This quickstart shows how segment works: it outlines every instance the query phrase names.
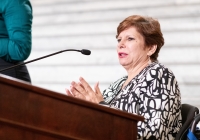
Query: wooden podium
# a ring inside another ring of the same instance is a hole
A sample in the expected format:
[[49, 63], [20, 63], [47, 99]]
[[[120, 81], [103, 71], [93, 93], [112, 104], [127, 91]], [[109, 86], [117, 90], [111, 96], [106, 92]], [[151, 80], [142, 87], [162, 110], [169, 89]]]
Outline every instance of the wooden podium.
[[52, 91], [34, 86], [25, 82], [11, 78], [7, 76], [0, 75], [0, 140], [136, 140], [137, 134], [137, 121], [144, 121], [144, 118], [141, 116], [131, 114], [121, 111], [99, 105], [67, 96], [63, 94]]

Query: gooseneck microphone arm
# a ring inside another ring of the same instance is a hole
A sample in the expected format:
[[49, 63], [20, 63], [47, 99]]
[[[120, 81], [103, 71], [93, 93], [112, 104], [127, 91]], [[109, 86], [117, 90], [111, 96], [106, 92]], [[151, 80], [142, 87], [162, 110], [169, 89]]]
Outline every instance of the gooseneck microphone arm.
[[75, 51], [80, 52], [85, 55], [90, 55], [91, 53], [91, 51], [86, 49], [79, 50], [73, 49], [65, 49], [67, 50], [62, 50], [48, 55], [34, 59], [26, 62], [15, 65], [7, 68], [1, 69], [0, 72], [6, 71], [6, 70], [10, 69], [23, 65], [33, 62], [38, 60], [43, 59], [47, 57], [49, 57], [63, 52], [70, 51]]

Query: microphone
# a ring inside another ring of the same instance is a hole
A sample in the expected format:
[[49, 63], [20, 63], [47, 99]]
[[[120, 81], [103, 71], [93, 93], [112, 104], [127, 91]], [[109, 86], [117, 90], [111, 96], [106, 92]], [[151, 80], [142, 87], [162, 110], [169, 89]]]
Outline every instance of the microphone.
[[23, 65], [36, 61], [41, 59], [55, 55], [63, 52], [70, 51], [75, 51], [80, 52], [85, 55], [90, 55], [91, 53], [91, 51], [86, 49], [79, 50], [73, 49], [65, 49], [67, 50], [62, 50], [48, 55], [34, 59], [26, 62], [15, 65], [7, 68], [1, 69], [0, 72], [6, 71], [6, 70], [10, 69]]
[[75, 50], [78, 51], [79, 51], [83, 54], [86, 55], [90, 55], [91, 53], [91, 51], [86, 49], [82, 49], [81, 51], [79, 50]]

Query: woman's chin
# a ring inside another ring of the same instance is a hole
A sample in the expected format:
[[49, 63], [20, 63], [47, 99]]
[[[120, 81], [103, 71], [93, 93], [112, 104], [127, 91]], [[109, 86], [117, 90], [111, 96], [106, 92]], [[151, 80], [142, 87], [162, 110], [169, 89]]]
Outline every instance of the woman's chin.
[[120, 62], [120, 65], [123, 66], [123, 67], [128, 65], [127, 62]]

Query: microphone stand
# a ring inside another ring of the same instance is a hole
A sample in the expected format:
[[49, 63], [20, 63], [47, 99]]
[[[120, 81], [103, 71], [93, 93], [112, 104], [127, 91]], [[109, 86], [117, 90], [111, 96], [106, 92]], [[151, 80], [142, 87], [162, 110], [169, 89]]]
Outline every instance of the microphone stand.
[[90, 51], [88, 50], [83, 49], [83, 50], [69, 49], [65, 50], [62, 50], [58, 52], [53, 53], [45, 56], [34, 59], [26, 62], [15, 65], [7, 68], [1, 69], [0, 72], [7, 71], [5, 70], [11, 69], [15, 67], [16, 67], [30, 63], [44, 58], [49, 57], [53, 55], [55, 55], [63, 52], [70, 51], [77, 51], [83, 53], [81, 54], [89, 55], [90, 53]]

